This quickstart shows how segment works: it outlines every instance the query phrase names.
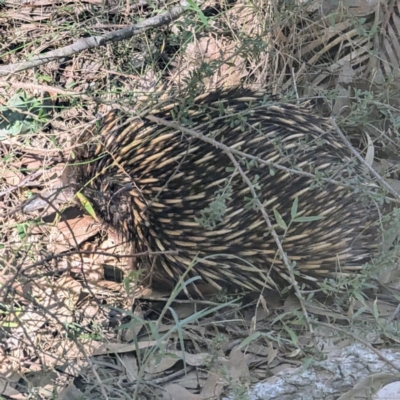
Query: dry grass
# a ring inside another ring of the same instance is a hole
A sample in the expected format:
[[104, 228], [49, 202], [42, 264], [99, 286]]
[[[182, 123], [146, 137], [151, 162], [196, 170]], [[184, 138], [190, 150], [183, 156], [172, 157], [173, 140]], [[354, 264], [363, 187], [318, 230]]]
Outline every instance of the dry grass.
[[[313, 319], [344, 325], [351, 335], [315, 324], [313, 338], [307, 329], [299, 301], [293, 296], [273, 301], [264, 297], [250, 299], [222, 294], [211, 302], [172, 302], [175, 294], [165, 303], [154, 297], [147, 302], [138, 302], [135, 274], [131, 272], [125, 248], [112, 232], [103, 232], [100, 225], [72, 206], [62, 217], [51, 208], [44, 214], [24, 215], [19, 207], [32, 193], [56, 185], [62, 168], [54, 166], [73, 158], [76, 141], [86, 130], [95, 128], [99, 117], [114, 107], [131, 107], [143, 93], [167, 90], [176, 95], [182, 87], [203, 90], [240, 83], [249, 86], [266, 86], [271, 92], [297, 99], [308, 98], [323, 112], [337, 117], [341, 127], [363, 148], [363, 133], [369, 133], [376, 152], [383, 161], [377, 168], [397, 183], [399, 111], [397, 102], [400, 18], [397, 6], [383, 8], [380, 13], [361, 5], [350, 15], [343, 10], [325, 10], [325, 17], [315, 10], [294, 7], [272, 6], [268, 1], [259, 0], [251, 3], [241, 1], [228, 5], [221, 1], [219, 13], [214, 14], [204, 5], [205, 16], [197, 10], [186, 13], [172, 24], [155, 28], [127, 40], [111, 43], [5, 76], [0, 81], [1, 131], [0, 268], [0, 392], [13, 398], [63, 399], [84, 398], [161, 398], [163, 392], [180, 399], [205, 399], [228, 388], [240, 399], [244, 399], [249, 385], [278, 372], [283, 364], [301, 365], [305, 356], [318, 360], [322, 343], [326, 350], [336, 348], [338, 341], [361, 339], [375, 346], [399, 340], [397, 323], [388, 318], [396, 311], [394, 296], [375, 302], [362, 293], [371, 281], [364, 277], [348, 284], [348, 291], [337, 295], [333, 302], [321, 304], [310, 296], [304, 300]], [[102, 1], [42, 1], [38, 7], [6, 0], [0, 6], [0, 69], [7, 65], [29, 60], [43, 53], [68, 46], [79, 38], [101, 35], [151, 17], [176, 4], [113, 2], [105, 9]], [[397, 245], [393, 238], [376, 266], [381, 266], [380, 281], [397, 282], [397, 273], [389, 247], [396, 253]], [[385, 222], [389, 239], [395, 236], [398, 218], [395, 211]]]

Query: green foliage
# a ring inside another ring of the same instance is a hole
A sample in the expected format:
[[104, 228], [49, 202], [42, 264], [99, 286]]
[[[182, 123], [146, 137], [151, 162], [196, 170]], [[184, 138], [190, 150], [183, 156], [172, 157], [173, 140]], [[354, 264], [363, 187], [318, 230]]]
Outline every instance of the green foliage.
[[201, 211], [201, 218], [195, 218], [196, 222], [199, 223], [207, 229], [211, 230], [215, 229], [218, 223], [222, 221], [227, 209], [227, 202], [231, 200], [232, 190], [232, 186], [228, 186], [223, 189], [220, 189], [215, 192], [216, 197], [211, 202], [209, 206]]
[[[207, 17], [204, 14], [197, 4], [197, 3], [192, 0], [186, 0], [188, 4], [187, 8], [191, 11], [194, 11], [204, 27], [208, 27], [209, 26], [209, 22]], [[200, 29], [202, 28], [201, 26]]]
[[298, 210], [299, 200], [297, 196], [292, 204], [291, 211], [291, 218], [288, 224], [287, 224], [282, 216], [276, 208], [273, 209], [274, 216], [277, 224], [285, 233], [283, 234], [285, 235], [293, 223], [305, 223], [312, 222], [320, 220], [324, 218], [323, 216], [309, 216], [305, 215], [303, 216], [298, 216]]
[[82, 205], [82, 206], [90, 216], [92, 216], [93, 219], [97, 220], [97, 217], [94, 209], [92, 203], [87, 199], [88, 198], [81, 193], [79, 191], [76, 195]]
[[47, 111], [39, 100], [34, 97], [30, 97], [24, 92], [20, 91], [10, 98], [6, 106], [0, 106], [0, 115], [2, 115], [0, 123], [0, 140], [3, 140], [12, 135], [34, 133], [38, 131], [45, 124], [47, 117]]

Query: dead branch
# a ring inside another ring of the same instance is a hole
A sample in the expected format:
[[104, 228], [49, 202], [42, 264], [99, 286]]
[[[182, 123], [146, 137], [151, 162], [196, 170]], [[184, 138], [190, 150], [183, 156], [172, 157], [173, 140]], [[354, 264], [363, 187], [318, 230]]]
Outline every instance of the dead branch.
[[57, 59], [68, 57], [88, 49], [104, 46], [109, 42], [116, 42], [125, 40], [142, 33], [149, 29], [165, 25], [180, 17], [186, 10], [187, 0], [182, 0], [178, 6], [173, 7], [165, 12], [139, 23], [120, 30], [113, 31], [101, 36], [95, 36], [79, 39], [74, 43], [59, 49], [42, 54], [28, 61], [6, 65], [0, 67], [0, 76], [3, 76], [36, 67]]

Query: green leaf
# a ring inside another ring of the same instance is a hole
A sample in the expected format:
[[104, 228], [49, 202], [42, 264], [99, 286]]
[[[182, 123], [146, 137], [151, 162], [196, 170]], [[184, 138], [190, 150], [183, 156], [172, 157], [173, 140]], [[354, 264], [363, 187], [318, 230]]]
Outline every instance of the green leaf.
[[258, 332], [255, 332], [246, 338], [240, 343], [238, 348], [241, 349], [248, 346], [250, 343], [256, 340], [261, 336], [261, 332], [257, 331]]
[[294, 219], [296, 217], [298, 208], [298, 197], [296, 197], [292, 205], [291, 212], [291, 218]]
[[287, 226], [285, 222], [282, 217], [276, 209], [273, 209], [274, 215], [277, 223], [282, 229], [287, 230]]
[[18, 323], [16, 322], [2, 322], [1, 325], [2, 327], [7, 328], [16, 328], [18, 327]]
[[307, 358], [303, 359], [302, 372], [307, 371], [312, 364], [314, 363], [314, 359], [310, 357], [305, 357]]
[[26, 237], [28, 229], [28, 224], [26, 223], [20, 223], [22, 224], [17, 224], [17, 228], [18, 236], [21, 238], [19, 239], [24, 239]]
[[190, 7], [188, 8], [196, 12], [202, 23], [206, 26], [208, 25], [208, 19], [200, 8], [196, 3], [195, 1], [191, 0], [187, 0], [187, 4], [188, 3]]
[[305, 217], [300, 217], [293, 219], [293, 222], [297, 222], [299, 223], [306, 222], [310, 222], [320, 220], [326, 218], [323, 216], [303, 216]]
[[286, 331], [288, 332], [291, 338], [292, 343], [295, 345], [298, 343], [298, 336], [296, 334], [290, 327], [286, 326], [285, 327]]
[[91, 216], [97, 221], [98, 220], [95, 212], [92, 205], [88, 199], [81, 193], [77, 193], [76, 195], [83, 207], [89, 214]]

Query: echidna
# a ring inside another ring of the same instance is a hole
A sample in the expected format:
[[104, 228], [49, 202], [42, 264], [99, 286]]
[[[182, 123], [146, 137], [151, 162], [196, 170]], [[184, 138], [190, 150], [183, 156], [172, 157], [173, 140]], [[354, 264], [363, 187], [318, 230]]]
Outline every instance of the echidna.
[[[262, 91], [232, 89], [217, 91], [189, 100], [173, 100], [154, 107], [137, 117], [122, 115], [113, 110], [103, 121], [97, 147], [79, 156], [76, 165], [70, 167], [69, 179], [73, 181], [76, 191], [81, 190], [105, 223], [114, 228], [131, 243], [135, 252], [177, 252], [141, 258], [141, 265], [150, 271], [153, 284], [171, 289], [191, 264], [187, 278], [198, 276], [217, 288], [233, 286], [254, 290], [264, 287], [282, 286], [282, 279], [287, 283], [289, 276], [267, 224], [255, 204], [250, 188], [224, 151], [214, 145], [172, 127], [149, 120], [149, 115], [178, 123], [234, 149], [253, 156], [253, 160], [233, 155], [251, 182], [281, 241], [288, 258], [294, 263], [295, 276], [311, 283], [325, 278], [355, 273], [370, 259], [377, 239], [373, 222], [377, 220], [377, 210], [369, 203], [364, 204], [348, 185], [356, 187], [368, 181], [359, 163], [325, 120], [314, 115], [310, 109], [274, 101]], [[284, 166], [287, 170], [260, 163], [259, 159]], [[298, 204], [296, 218], [303, 222], [292, 222], [295, 200]], [[324, 176], [344, 183], [340, 185], [323, 181]], [[314, 178], [300, 172], [314, 174]]]

